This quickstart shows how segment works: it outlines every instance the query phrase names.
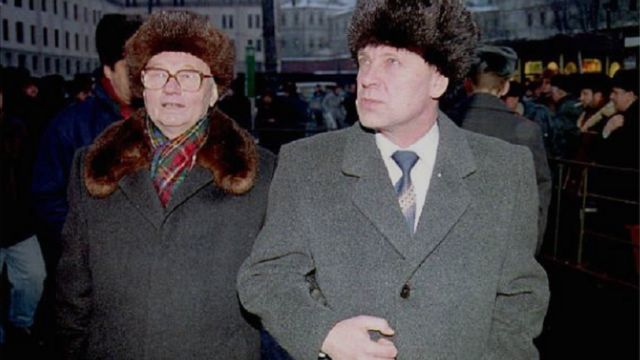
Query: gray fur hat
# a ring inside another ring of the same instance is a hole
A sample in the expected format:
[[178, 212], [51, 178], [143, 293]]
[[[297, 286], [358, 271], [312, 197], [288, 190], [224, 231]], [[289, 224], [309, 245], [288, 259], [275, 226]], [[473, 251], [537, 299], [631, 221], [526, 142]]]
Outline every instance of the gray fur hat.
[[501, 46], [483, 45], [477, 49], [476, 54], [470, 73], [475, 75], [483, 73], [493, 73], [503, 78], [508, 78], [512, 76], [516, 69], [516, 65], [518, 58], [517, 54], [511, 47]]
[[479, 35], [478, 29], [470, 13], [459, 0], [358, 0], [348, 31], [348, 41], [352, 56], [356, 59], [358, 51], [369, 45], [386, 45], [411, 51], [421, 56], [429, 63], [435, 66], [445, 76], [451, 80], [463, 79], [472, 60]]

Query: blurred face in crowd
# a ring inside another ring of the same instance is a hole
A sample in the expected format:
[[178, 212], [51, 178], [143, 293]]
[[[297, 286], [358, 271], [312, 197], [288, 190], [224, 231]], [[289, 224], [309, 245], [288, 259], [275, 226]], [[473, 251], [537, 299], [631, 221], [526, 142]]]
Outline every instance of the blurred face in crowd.
[[563, 90], [560, 88], [556, 86], [551, 86], [551, 97], [554, 102], [557, 103], [563, 98], [568, 94]]
[[506, 106], [511, 110], [515, 112], [519, 103], [519, 98], [516, 96], [506, 96], [503, 98], [503, 102], [504, 100]]
[[33, 99], [37, 98], [39, 91], [37, 85], [33, 84], [29, 84], [25, 86], [23, 90], [25, 95], [29, 96], [28, 97]]
[[413, 52], [406, 50], [384, 45], [369, 45], [358, 51], [357, 60], [359, 68], [357, 78], [357, 98], [356, 105], [360, 120], [364, 126], [378, 131], [399, 146], [406, 147], [410, 145], [426, 133], [436, 121], [437, 115], [438, 98], [445, 92], [449, 80], [439, 72], [436, 67], [428, 63], [420, 56]]
[[217, 87], [211, 75], [211, 71], [208, 65], [200, 59], [188, 53], [180, 52], [162, 52], [152, 57], [148, 62], [143, 73], [143, 83], [145, 87], [143, 94], [145, 107], [149, 116], [155, 125], [169, 138], [175, 138], [196, 124], [216, 102], [218, 98]]
[[626, 91], [622, 88], [614, 87], [611, 93], [610, 98], [616, 110], [620, 112], [626, 111], [633, 102], [637, 100], [637, 96], [631, 91]]
[[110, 66], [106, 65], [103, 66], [103, 71], [106, 78], [110, 80], [112, 86], [116, 94], [123, 103], [129, 104], [131, 100], [131, 95], [129, 87], [129, 83], [128, 74], [126, 63], [124, 59], [123, 59], [116, 62], [112, 69]]
[[588, 108], [597, 108], [603, 105], [605, 99], [601, 91], [593, 92], [593, 89], [582, 89], [580, 95], [579, 99], [583, 107]]

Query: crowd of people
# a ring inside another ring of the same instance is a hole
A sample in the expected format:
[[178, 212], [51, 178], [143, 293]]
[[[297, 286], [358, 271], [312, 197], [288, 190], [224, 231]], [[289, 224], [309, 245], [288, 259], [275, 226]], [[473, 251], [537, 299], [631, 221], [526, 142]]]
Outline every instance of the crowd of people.
[[[0, 295], [0, 355], [9, 359], [33, 357], [39, 351], [66, 359], [99, 358], [202, 358], [275, 359], [328, 357], [338, 360], [366, 353], [385, 358], [462, 357], [482, 353], [495, 358], [529, 358], [537, 354], [532, 339], [540, 333], [549, 298], [546, 274], [534, 258], [542, 246], [554, 174], [547, 159], [565, 159], [635, 170], [635, 178], [614, 183], [620, 196], [638, 200], [638, 69], [620, 69], [615, 75], [542, 73], [542, 77], [513, 82], [518, 56], [511, 48], [476, 44], [477, 30], [467, 10], [456, 2], [444, 2], [441, 8], [414, 1], [357, 6], [347, 39], [358, 66], [357, 84], [320, 85], [305, 99], [292, 82], [262, 91], [253, 110], [240, 81], [234, 81], [232, 42], [204, 17], [188, 12], [156, 12], [146, 19], [116, 14], [104, 15], [95, 32], [101, 68], [67, 82], [57, 75], [36, 79], [21, 69], [0, 68], [0, 222], [1, 226], [0, 269], [6, 273]], [[638, 213], [625, 215], [623, 224], [636, 222]], [[284, 145], [319, 131], [329, 133]]]

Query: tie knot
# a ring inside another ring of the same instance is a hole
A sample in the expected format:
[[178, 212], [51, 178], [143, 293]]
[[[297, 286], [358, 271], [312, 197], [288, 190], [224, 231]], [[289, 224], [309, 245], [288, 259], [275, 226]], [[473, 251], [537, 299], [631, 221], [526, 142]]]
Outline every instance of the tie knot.
[[415, 152], [411, 151], [397, 151], [393, 153], [392, 158], [402, 170], [403, 176], [409, 173], [417, 161], [419, 157]]

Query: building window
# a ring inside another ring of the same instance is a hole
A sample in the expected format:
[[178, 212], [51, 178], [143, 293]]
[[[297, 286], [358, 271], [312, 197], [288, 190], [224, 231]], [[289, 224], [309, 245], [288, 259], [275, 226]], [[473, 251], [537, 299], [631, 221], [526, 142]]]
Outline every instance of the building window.
[[59, 31], [60, 30], [56, 29], [54, 31], [54, 44], [55, 48], [58, 48], [59, 46]]
[[632, 11], [637, 11], [638, 9], [638, 1], [636, 0], [630, 0], [629, 5], [629, 10]]
[[76, 60], [76, 73], [80, 73], [81, 71], [81, 65], [80, 60]]
[[85, 35], [85, 51], [88, 52], [89, 52], [89, 37]]
[[32, 45], [36, 45], [36, 27], [33, 25], [31, 25], [30, 28], [30, 33], [31, 43]]
[[225, 29], [227, 28], [227, 20], [226, 15], [222, 15], [222, 28]]
[[43, 46], [48, 46], [48, 29], [45, 27], [44, 26], [42, 35], [43, 39]]
[[310, 38], [309, 41], [309, 48], [312, 49], [315, 47], [314, 39], [312, 38]]
[[3, 19], [2, 22], [2, 28], [3, 36], [3, 40], [8, 42], [9, 40], [9, 26], [8, 21], [7, 19]]
[[19, 43], [24, 43], [24, 27], [22, 22], [16, 22], [16, 41]]
[[229, 15], [228, 20], [229, 29], [233, 29], [234, 26], [233, 21], [233, 15]]
[[255, 26], [256, 28], [260, 28], [261, 26], [261, 19], [260, 14], [255, 14]]
[[19, 54], [18, 57], [18, 67], [21, 68], [26, 68], [26, 55], [22, 54]]
[[55, 73], [59, 74], [61, 72], [60, 69], [60, 60], [61, 59], [57, 58], [54, 61], [54, 67]]
[[63, 3], [63, 10], [64, 18], [67, 19], [68, 19], [68, 3], [69, 2], [65, 1]]
[[78, 21], [78, 8], [77, 4], [74, 4], [73, 6], [74, 20]]
[[87, 23], [88, 21], [88, 8], [86, 7], [85, 6], [83, 10], [84, 16], [84, 22]]
[[51, 71], [51, 59], [47, 57], [45, 57], [44, 62], [44, 70], [45, 74], [50, 73]]
[[280, 18], [280, 25], [284, 27], [285, 25], [286, 27], [286, 18], [285, 14], [282, 14]]
[[294, 13], [294, 24], [296, 27], [299, 23], [299, 15], [296, 11], [296, 13]]
[[256, 51], [260, 52], [261, 50], [262, 52], [262, 43], [261, 39], [257, 39], [256, 42]]
[[247, 15], [247, 20], [248, 28], [252, 28], [253, 26], [253, 16], [250, 14]]
[[70, 36], [69, 32], [65, 31], [65, 48], [68, 49], [70, 48]]
[[252, 48], [253, 44], [253, 40], [252, 39], [248, 39], [247, 42], [247, 46], [251, 46]]
[[544, 11], [540, 12], [540, 22], [542, 26], [545, 26], [546, 24], [546, 13], [547, 12]]
[[314, 25], [314, 14], [312, 13], [310, 13], [309, 18], [309, 25]]
[[91, 72], [92, 68], [91, 61], [87, 61], [85, 65], [85, 71], [87, 72]]
[[75, 44], [75, 50], [79, 50], [80, 48], [79, 34], [76, 33], [74, 36]]
[[38, 57], [37, 55], [33, 55], [32, 58], [32, 62], [31, 67], [34, 72], [37, 72], [38, 70]]
[[15, 0], [14, 3], [15, 7], [22, 7], [22, 0]]
[[323, 24], [323, 14], [319, 14], [318, 18], [318, 22], [321, 27]]
[[93, 19], [93, 23], [95, 26], [96, 22], [96, 16], [97, 18], [96, 14], [96, 10], [94, 10], [92, 11]]
[[6, 52], [5, 55], [5, 65], [8, 66], [12, 66], [12, 53], [8, 52]]
[[29, 0], [29, 10], [34, 10], [35, 6], [34, 4], [35, 0]]
[[534, 26], [533, 25], [533, 15], [530, 13], [528, 13], [527, 16], [527, 23], [528, 27]]
[[42, 0], [41, 3], [41, 8], [42, 12], [46, 12], [47, 8], [46, 3], [47, 5], [47, 0]]
[[54, 14], [57, 14], [58, 12], [58, 0], [53, 0], [53, 8]]
[[71, 68], [71, 62], [68, 58], [66, 61], [66, 74], [69, 75], [72, 73]]

